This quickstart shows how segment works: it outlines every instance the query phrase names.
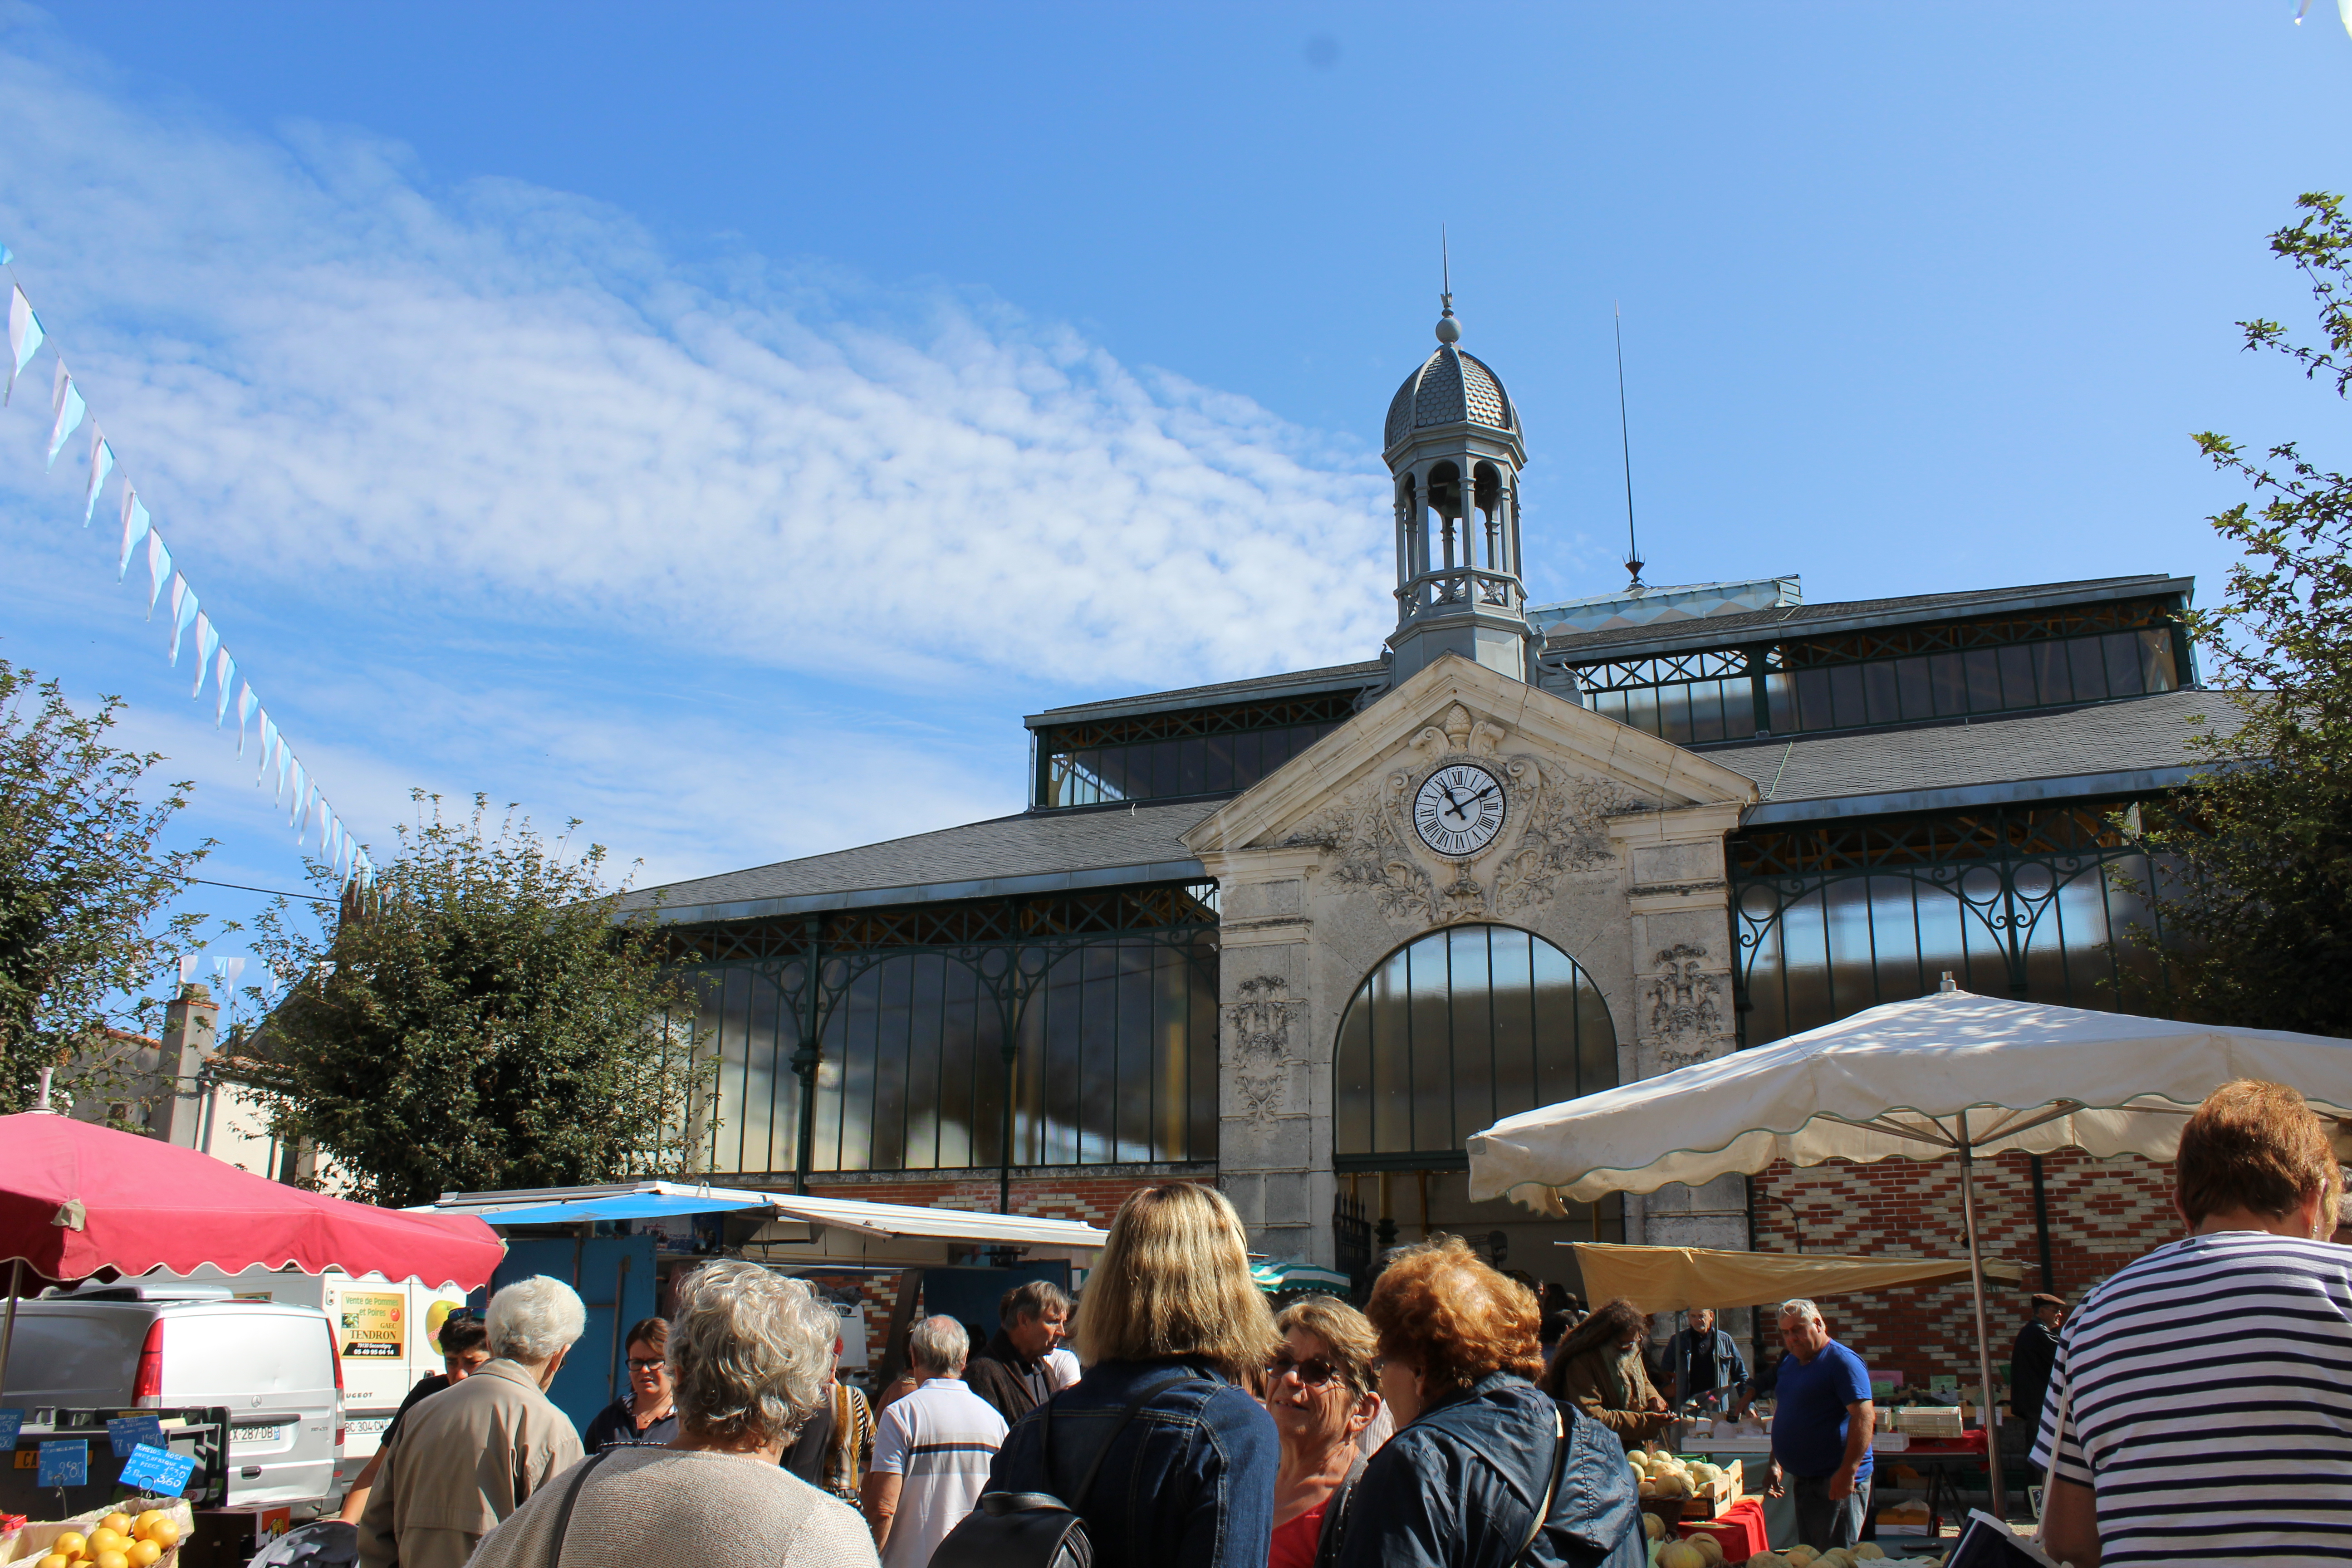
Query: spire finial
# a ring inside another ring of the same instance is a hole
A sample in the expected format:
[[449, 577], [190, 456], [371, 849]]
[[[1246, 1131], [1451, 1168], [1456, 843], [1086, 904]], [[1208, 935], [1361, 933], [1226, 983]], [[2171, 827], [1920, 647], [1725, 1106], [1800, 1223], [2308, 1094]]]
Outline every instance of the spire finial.
[[1630, 461], [1630, 433], [1627, 415], [1622, 335], [1622, 307], [1612, 300], [1621, 407], [1621, 443], [1623, 458], [1625, 490], [1628, 518], [1628, 552], [1625, 562], [1631, 579], [1629, 592], [1637, 595], [1647, 591], [1641, 575], [1645, 564], [1641, 556], [1635, 532], [1633, 502]]
[[1462, 327], [1454, 313], [1450, 286], [1450, 254], [1447, 244], [1445, 226], [1441, 224], [1442, 293], [1442, 315], [1434, 331], [1441, 343], [1451, 344], [1459, 341]]

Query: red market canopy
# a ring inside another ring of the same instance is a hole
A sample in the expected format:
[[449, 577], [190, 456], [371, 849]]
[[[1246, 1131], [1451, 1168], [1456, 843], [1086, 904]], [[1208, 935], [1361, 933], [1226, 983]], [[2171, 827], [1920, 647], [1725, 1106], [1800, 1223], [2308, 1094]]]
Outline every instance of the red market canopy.
[[398, 1212], [327, 1196], [254, 1175], [194, 1150], [85, 1123], [58, 1113], [35, 1111], [0, 1117], [0, 1263], [21, 1261], [28, 1272], [66, 1282], [110, 1268], [131, 1277], [160, 1267], [183, 1275], [207, 1262], [229, 1273], [257, 1266], [319, 1273], [332, 1267], [357, 1277], [378, 1270], [388, 1279], [473, 1289], [486, 1284], [503, 1255], [504, 1245], [479, 1217]]

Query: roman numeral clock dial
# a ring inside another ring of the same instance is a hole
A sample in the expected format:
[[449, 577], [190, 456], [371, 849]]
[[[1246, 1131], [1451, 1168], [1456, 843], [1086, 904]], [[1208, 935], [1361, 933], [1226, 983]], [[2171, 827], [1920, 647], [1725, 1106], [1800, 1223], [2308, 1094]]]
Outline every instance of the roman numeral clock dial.
[[1507, 806], [1501, 780], [1485, 767], [1471, 763], [1455, 763], [1440, 768], [1424, 782], [1414, 796], [1413, 821], [1420, 837], [1434, 852], [1450, 857], [1465, 857], [1478, 853], [1495, 841], [1504, 826]]

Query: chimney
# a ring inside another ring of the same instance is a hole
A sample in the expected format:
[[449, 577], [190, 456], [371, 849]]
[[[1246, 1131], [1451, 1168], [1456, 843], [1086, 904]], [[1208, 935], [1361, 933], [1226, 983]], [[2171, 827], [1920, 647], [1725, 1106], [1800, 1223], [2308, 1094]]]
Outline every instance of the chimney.
[[184, 982], [177, 998], [167, 1004], [157, 1070], [167, 1092], [151, 1121], [151, 1134], [183, 1148], [198, 1148], [205, 1097], [198, 1088], [198, 1074], [216, 1049], [218, 1007], [203, 984]]

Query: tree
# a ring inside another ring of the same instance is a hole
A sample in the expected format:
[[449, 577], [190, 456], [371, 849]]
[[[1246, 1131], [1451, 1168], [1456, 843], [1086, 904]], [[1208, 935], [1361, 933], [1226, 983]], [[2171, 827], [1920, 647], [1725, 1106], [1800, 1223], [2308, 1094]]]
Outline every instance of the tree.
[[157, 846], [171, 817], [186, 805], [190, 782], [173, 783], [155, 802], [142, 800], [140, 786], [163, 756], [118, 749], [107, 740], [124, 702], [104, 696], [95, 714], [79, 713], [66, 702], [58, 684], [0, 659], [0, 1110], [27, 1109], [42, 1068], [69, 1068], [73, 1087], [81, 1093], [121, 1100], [139, 1075], [132, 1034], [159, 1005], [146, 991], [177, 949], [193, 944], [204, 914], [167, 911], [213, 841], [167, 852]]
[[[2246, 557], [2231, 568], [2223, 602], [2189, 618], [2225, 710], [2201, 716], [2192, 746], [2204, 767], [2145, 837], [2178, 867], [2161, 909], [2176, 1002], [2185, 1017], [2333, 1035], [2352, 1035], [2352, 480], [2305, 458], [2292, 441], [2254, 458], [2231, 438], [2207, 431], [2195, 438], [2216, 467], [2247, 479], [2256, 497], [2209, 520]], [[2325, 348], [2294, 342], [2275, 321], [2241, 321], [2247, 349], [2287, 353], [2312, 381], [2331, 380], [2339, 400], [2352, 389], [2352, 227], [2336, 194], [2302, 195], [2302, 220], [2272, 235], [2271, 249], [2300, 269], [2315, 298]]]
[[[316, 935], [297, 929], [282, 902], [261, 916], [256, 949], [289, 990], [254, 1039], [237, 1074], [268, 1104], [277, 1135], [310, 1141], [354, 1178], [360, 1197], [392, 1205], [428, 1203], [444, 1191], [576, 1184], [686, 1171], [692, 1159], [686, 1130], [715, 1067], [696, 1058], [691, 993], [667, 973], [654, 910], [618, 914], [622, 888], [604, 887], [603, 846], [570, 857], [567, 839], [550, 843], [511, 812], [493, 826], [478, 795], [469, 820], [445, 820], [439, 798], [414, 791], [421, 813], [372, 889], [331, 904], [331, 929]], [[331, 873], [314, 867], [314, 880], [331, 888]]]

